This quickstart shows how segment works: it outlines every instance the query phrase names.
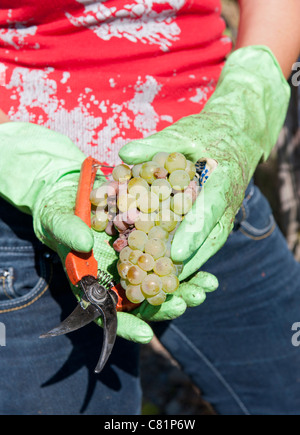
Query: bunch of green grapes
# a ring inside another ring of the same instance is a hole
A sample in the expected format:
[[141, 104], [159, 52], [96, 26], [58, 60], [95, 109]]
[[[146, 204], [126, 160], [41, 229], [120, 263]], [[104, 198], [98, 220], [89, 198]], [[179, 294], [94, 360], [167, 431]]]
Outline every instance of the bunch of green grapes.
[[124, 164], [115, 167], [112, 174], [113, 180], [92, 191], [90, 199], [93, 205], [92, 226], [96, 231], [105, 231], [110, 235], [119, 235], [113, 245], [119, 256], [117, 267], [120, 278], [120, 282], [126, 293], [127, 298], [133, 303], [139, 304], [146, 299], [151, 305], [161, 305], [166, 299], [167, 295], [175, 292], [179, 285], [178, 277], [182, 270], [183, 265], [171, 261], [171, 244], [177, 228], [184, 217], [190, 210], [197, 196], [198, 186], [195, 165], [179, 153], [166, 153], [162, 152], [155, 155], [152, 161], [130, 167]]

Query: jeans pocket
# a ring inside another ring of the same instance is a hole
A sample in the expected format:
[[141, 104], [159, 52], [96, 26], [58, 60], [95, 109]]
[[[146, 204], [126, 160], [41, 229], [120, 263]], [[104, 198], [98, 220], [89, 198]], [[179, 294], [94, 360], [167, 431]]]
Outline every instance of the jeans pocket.
[[0, 247], [0, 314], [21, 309], [29, 306], [42, 296], [48, 288], [51, 280], [52, 270], [52, 265], [48, 255], [40, 251], [36, 251], [31, 247]]
[[265, 239], [271, 235], [276, 228], [276, 223], [270, 206], [267, 200], [256, 186], [252, 185], [237, 216], [236, 222], [236, 226], [239, 231], [249, 238], [257, 241]]

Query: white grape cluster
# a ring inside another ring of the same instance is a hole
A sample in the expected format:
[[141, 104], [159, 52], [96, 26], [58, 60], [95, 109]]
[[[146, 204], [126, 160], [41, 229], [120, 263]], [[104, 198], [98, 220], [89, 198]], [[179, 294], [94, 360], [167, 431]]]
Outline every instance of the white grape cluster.
[[167, 295], [175, 292], [179, 286], [178, 278], [183, 266], [172, 261], [171, 256], [171, 244], [178, 225], [189, 211], [197, 197], [198, 189], [195, 165], [180, 153], [168, 153], [160, 152], [154, 156], [152, 161], [130, 167], [124, 164], [115, 167], [112, 174], [113, 180], [107, 182], [100, 187], [92, 191], [90, 199], [93, 206], [92, 223], [92, 228], [98, 231], [105, 231], [110, 235], [119, 235], [113, 245], [119, 256], [117, 267], [120, 278], [120, 283], [124, 290], [129, 301], [138, 305], [146, 299], [151, 305], [161, 305], [166, 299]]

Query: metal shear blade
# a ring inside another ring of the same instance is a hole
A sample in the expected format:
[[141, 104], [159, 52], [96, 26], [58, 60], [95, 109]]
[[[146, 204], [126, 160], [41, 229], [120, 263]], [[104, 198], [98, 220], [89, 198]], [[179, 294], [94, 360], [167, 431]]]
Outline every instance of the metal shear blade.
[[61, 324], [47, 333], [40, 336], [40, 338], [45, 338], [54, 337], [67, 334], [77, 330], [87, 325], [101, 316], [103, 322], [104, 339], [100, 357], [94, 372], [99, 374], [103, 369], [113, 349], [117, 334], [117, 313], [116, 308], [117, 296], [114, 291], [106, 288], [98, 283], [98, 282], [93, 276], [87, 276], [82, 279], [80, 283], [84, 293], [82, 299], [78, 305], [68, 318], [64, 320]]

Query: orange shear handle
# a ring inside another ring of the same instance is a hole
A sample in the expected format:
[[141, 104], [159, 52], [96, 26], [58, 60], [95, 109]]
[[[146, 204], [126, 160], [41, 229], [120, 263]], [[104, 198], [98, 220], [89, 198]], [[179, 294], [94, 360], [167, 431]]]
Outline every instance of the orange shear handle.
[[[91, 209], [90, 194], [93, 187], [98, 167], [100, 163], [91, 157], [85, 159], [82, 165], [79, 183], [76, 200], [75, 211], [75, 215], [78, 217], [91, 228]], [[68, 276], [72, 284], [76, 286], [84, 276], [90, 275], [97, 278], [98, 272], [98, 264], [94, 256], [92, 251], [89, 253], [82, 253], [71, 251], [66, 258], [65, 265]]]

